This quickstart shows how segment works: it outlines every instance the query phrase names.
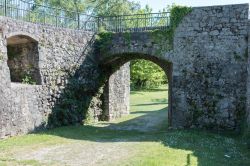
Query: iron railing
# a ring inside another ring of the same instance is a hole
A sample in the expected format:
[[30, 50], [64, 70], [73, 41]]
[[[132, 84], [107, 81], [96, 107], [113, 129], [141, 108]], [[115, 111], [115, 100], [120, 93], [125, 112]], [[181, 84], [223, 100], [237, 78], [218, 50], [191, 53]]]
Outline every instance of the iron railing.
[[28, 2], [24, 0], [0, 0], [0, 15], [13, 18], [14, 19], [26, 21], [36, 23], [52, 25], [58, 27], [68, 28], [75, 29], [79, 29], [87, 31], [97, 32], [101, 29], [108, 31], [114, 32], [135, 31], [143, 31], [155, 29], [166, 29], [170, 24], [170, 13], [166, 12], [161, 13], [139, 14], [131, 15], [109, 16], [94, 16], [81, 13], [73, 11], [69, 11], [61, 8], [52, 7], [48, 5], [44, 4], [37, 4], [33, 2]]
[[80, 13], [59, 8], [56, 8], [44, 5], [32, 3], [33, 2], [27, 2], [23, 0], [0, 0], [0, 14], [7, 17], [10, 17], [14, 19], [43, 24], [53, 25], [57, 27], [60, 27], [76, 29], [82, 29], [88, 31], [95, 31], [98, 29], [97, 24], [96, 17]]
[[145, 31], [155, 29], [166, 29], [170, 24], [170, 13], [168, 12], [164, 12], [162, 13], [155, 13], [141, 14], [127, 15], [111, 16], [99, 17], [99, 28], [103, 28], [107, 31], [119, 32], [128, 31]]

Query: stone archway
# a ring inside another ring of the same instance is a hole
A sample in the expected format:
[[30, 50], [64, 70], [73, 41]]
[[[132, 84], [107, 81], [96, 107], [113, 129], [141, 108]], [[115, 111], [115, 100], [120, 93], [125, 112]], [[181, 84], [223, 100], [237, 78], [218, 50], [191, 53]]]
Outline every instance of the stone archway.
[[110, 56], [106, 59], [103, 59], [100, 63], [102, 67], [107, 70], [106, 75], [106, 79], [107, 77], [104, 93], [104, 109], [103, 116], [105, 120], [109, 120], [114, 119], [123, 115], [129, 113], [129, 108], [130, 78], [130, 74], [129, 76], [130, 71], [129, 62], [132, 60], [142, 59], [150, 61], [158, 65], [165, 73], [167, 77], [168, 83], [168, 96], [166, 96], [168, 103], [168, 125], [171, 126], [172, 124], [172, 82], [172, 63], [163, 58], [160, 58], [156, 56], [138, 53], [126, 53], [120, 54]]

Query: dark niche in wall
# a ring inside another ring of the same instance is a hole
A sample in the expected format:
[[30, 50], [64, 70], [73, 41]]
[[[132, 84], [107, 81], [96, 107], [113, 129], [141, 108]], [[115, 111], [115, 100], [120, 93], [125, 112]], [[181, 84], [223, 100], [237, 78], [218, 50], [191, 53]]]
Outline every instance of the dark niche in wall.
[[19, 36], [14, 36], [7, 39], [8, 66], [9, 66], [10, 72], [11, 82], [17, 82], [27, 84], [41, 84], [41, 78], [39, 68], [39, 57], [38, 46], [38, 42], [31, 38], [27, 36], [17, 35]]

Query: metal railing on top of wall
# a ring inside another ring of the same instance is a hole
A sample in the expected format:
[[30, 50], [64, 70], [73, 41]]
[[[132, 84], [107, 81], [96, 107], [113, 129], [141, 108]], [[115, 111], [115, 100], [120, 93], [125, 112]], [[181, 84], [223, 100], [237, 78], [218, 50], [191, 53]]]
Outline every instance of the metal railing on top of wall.
[[23, 0], [0, 0], [0, 15], [13, 18], [14, 19], [26, 21], [36, 23], [52, 25], [58, 27], [68, 28], [96, 32], [101, 29], [108, 31], [114, 32], [135, 31], [143, 31], [155, 29], [166, 29], [170, 24], [170, 13], [168, 12], [159, 13], [139, 14], [130, 15], [108, 16], [94, 16], [81, 13], [74, 11], [69, 11], [61, 8], [57, 8], [46, 5], [37, 4]]

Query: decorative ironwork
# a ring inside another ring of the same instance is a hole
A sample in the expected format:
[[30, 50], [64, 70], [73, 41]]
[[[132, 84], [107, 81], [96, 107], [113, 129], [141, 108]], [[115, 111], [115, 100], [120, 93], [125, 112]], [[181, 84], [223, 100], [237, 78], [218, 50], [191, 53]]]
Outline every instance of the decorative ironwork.
[[166, 29], [170, 24], [170, 13], [166, 12], [161, 13], [139, 14], [131, 15], [109, 16], [93, 16], [85, 14], [54, 7], [48, 5], [44, 5], [37, 4], [23, 0], [0, 0], [0, 15], [13, 18], [14, 19], [26, 21], [36, 23], [52, 25], [58, 27], [77, 29], [88, 31], [96, 32], [102, 29], [108, 31], [114, 32], [135, 31], [145, 31], [155, 29]]

